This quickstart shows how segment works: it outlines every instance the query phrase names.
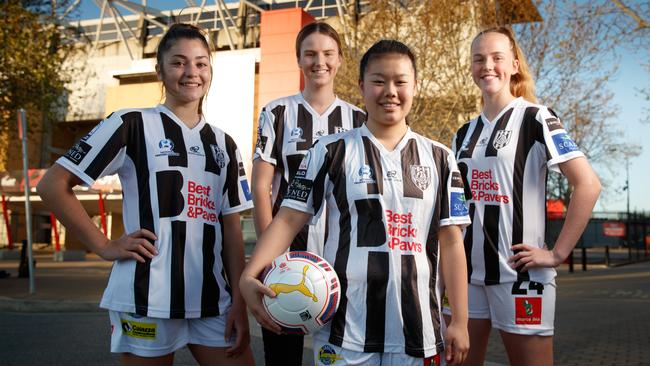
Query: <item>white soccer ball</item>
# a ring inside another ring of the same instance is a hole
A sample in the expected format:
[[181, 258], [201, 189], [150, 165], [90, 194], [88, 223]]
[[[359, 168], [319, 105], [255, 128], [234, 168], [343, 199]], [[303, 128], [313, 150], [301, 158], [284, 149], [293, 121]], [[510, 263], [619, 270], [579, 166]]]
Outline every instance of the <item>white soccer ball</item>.
[[338, 277], [329, 263], [319, 256], [307, 251], [295, 251], [286, 253], [274, 259], [262, 282], [276, 293], [276, 298], [263, 297], [263, 304], [268, 314], [280, 326], [285, 334], [305, 334], [312, 333], [319, 329], [332, 319], [338, 307], [340, 300], [340, 289]]

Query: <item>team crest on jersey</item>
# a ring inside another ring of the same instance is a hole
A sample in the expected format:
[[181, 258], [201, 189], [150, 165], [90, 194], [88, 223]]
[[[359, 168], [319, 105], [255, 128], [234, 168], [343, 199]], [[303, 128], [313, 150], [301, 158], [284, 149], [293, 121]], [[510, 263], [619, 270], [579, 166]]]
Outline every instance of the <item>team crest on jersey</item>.
[[373, 184], [376, 183], [375, 176], [375, 175], [372, 168], [368, 165], [363, 165], [358, 169], [357, 174], [357, 179], [353, 182], [356, 184], [369, 183]]
[[427, 189], [431, 182], [431, 168], [427, 166], [415, 165], [410, 165], [410, 176], [411, 180], [419, 189], [423, 191]]
[[302, 138], [303, 132], [302, 128], [298, 127], [295, 127], [291, 132], [290, 137], [288, 141], [289, 143], [298, 142], [303, 142], [306, 141]]
[[323, 365], [333, 365], [338, 361], [344, 359], [339, 355], [337, 354], [335, 349], [331, 346], [326, 344], [321, 347], [318, 354], [319, 360]]
[[223, 169], [225, 166], [225, 154], [223, 150], [217, 145], [215, 144], [211, 144], [210, 147], [212, 151], [215, 161], [219, 167], [219, 168]]
[[334, 134], [342, 133], [347, 131], [347, 129], [343, 127], [337, 126], [335, 126], [334, 129]]
[[511, 136], [513, 131], [509, 130], [499, 130], [498, 132], [497, 130], [493, 143], [493, 147], [498, 150], [506, 146], [510, 141]]
[[168, 138], [167, 138], [160, 140], [158, 145], [159, 149], [158, 155], [157, 153], [156, 156], [179, 156], [179, 154], [174, 151], [174, 146], [175, 146], [172, 140]]

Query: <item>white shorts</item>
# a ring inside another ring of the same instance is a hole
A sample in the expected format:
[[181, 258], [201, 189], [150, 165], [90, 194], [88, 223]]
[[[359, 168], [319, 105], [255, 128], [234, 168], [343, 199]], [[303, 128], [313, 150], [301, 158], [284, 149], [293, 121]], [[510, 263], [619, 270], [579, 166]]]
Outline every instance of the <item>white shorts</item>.
[[418, 358], [399, 353], [367, 353], [348, 350], [314, 338], [313, 340], [314, 362], [315, 366], [353, 366], [377, 365], [386, 366], [440, 366], [440, 356], [438, 355], [426, 358]]
[[224, 337], [227, 314], [214, 317], [187, 319], [170, 319], [145, 317], [134, 314], [109, 310], [109, 314], [111, 326], [111, 353], [131, 353], [138, 356], [147, 357], [155, 357], [167, 355], [179, 349], [188, 344], [195, 344], [220, 348], [230, 347], [235, 341], [234, 331], [230, 340], [226, 341]]
[[[469, 314], [469, 319], [490, 319], [493, 327], [509, 333], [529, 335], [552, 336], [554, 331], [554, 322], [556, 295], [556, 286], [555, 281], [545, 284], [529, 281], [513, 282], [487, 286], [482, 285], [468, 284]], [[447, 315], [452, 315], [445, 297], [443, 313]]]

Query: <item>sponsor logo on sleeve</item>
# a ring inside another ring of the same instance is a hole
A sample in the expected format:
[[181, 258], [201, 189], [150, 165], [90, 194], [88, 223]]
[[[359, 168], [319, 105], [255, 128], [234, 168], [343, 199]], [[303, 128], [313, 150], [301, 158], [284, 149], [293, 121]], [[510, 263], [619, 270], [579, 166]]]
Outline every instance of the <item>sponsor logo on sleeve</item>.
[[307, 171], [309, 168], [311, 161], [311, 150], [308, 150], [301, 162], [296, 173], [295, 172], [295, 176], [300, 177], [304, 177], [307, 175]]
[[82, 139], [70, 148], [64, 156], [75, 164], [78, 165], [85, 157], [92, 147], [84, 141]]
[[218, 145], [214, 144], [210, 144], [210, 148], [212, 151], [213, 157], [217, 165], [222, 169], [225, 167], [225, 155], [224, 150], [221, 149]]
[[513, 131], [509, 130], [499, 130], [496, 134], [493, 143], [493, 147], [498, 150], [506, 146], [510, 141], [511, 136]]
[[344, 359], [339, 355], [337, 354], [335, 349], [331, 346], [326, 344], [321, 347], [319, 351], [318, 356], [320, 363], [324, 365], [334, 365], [338, 361]]
[[561, 129], [563, 129], [563, 125], [561, 123], [557, 118], [553, 117], [545, 119], [545, 121], [549, 129], [549, 131], [553, 131]]
[[552, 136], [553, 141], [557, 150], [560, 155], [563, 155], [571, 152], [578, 151], [579, 149], [576, 143], [565, 133], [561, 133]]
[[515, 324], [536, 325], [541, 324], [542, 306], [542, 297], [515, 297]]
[[423, 191], [427, 189], [431, 182], [431, 168], [427, 166], [415, 165], [410, 165], [410, 176], [411, 180], [419, 189]]
[[463, 183], [462, 178], [459, 172], [455, 171], [452, 172], [451, 182], [451, 186], [455, 188], [464, 188], [464, 184]]
[[451, 216], [459, 217], [460, 216], [464, 216], [468, 215], [468, 209], [466, 204], [466, 200], [463, 192], [451, 192]]
[[311, 192], [313, 183], [311, 180], [295, 177], [294, 178], [288, 188], [285, 198], [291, 199], [305, 203], [307, 200]]
[[261, 149], [259, 150], [264, 151], [268, 140], [267, 136], [264, 136], [262, 127], [260, 124], [257, 131], [257, 135], [256, 148]]
[[152, 340], [156, 339], [156, 332], [157, 324], [153, 323], [149, 323], [139, 322], [128, 320], [123, 320], [122, 318], [121, 323], [122, 330], [124, 335], [135, 338]]
[[253, 200], [252, 199], [252, 195], [249, 188], [248, 181], [245, 179], [244, 179], [240, 181], [240, 184], [245, 197], [247, 201]]

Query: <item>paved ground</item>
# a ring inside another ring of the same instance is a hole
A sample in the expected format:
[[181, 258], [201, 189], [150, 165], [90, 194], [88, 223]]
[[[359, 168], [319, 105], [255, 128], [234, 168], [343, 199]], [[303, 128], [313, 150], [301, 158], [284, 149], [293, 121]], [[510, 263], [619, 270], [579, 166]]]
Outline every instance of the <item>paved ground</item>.
[[[0, 327], [4, 339], [0, 344], [0, 365], [51, 364], [116, 364], [116, 360], [108, 352], [108, 332], [99, 331], [107, 324], [107, 315], [96, 307], [107, 279], [111, 264], [91, 255], [84, 262], [53, 262], [51, 253], [36, 254], [36, 294], [28, 295], [28, 280], [16, 278], [18, 261], [0, 260], [0, 270], [7, 270], [12, 277], [0, 279]], [[591, 255], [586, 273], [581, 271], [578, 259], [574, 273], [568, 273], [566, 264], [560, 268], [558, 280], [558, 299], [556, 320], [555, 363], [561, 365], [650, 365], [650, 261], [609, 268], [595, 264], [601, 260]], [[497, 333], [492, 332], [487, 359], [491, 365], [507, 364], [507, 358]], [[252, 325], [252, 345], [258, 364], [262, 364], [260, 329]], [[184, 350], [176, 354], [177, 365], [190, 365], [195, 364], [188, 352]], [[306, 345], [304, 365], [313, 365], [309, 338]], [[617, 251], [612, 254], [617, 263], [623, 263], [628, 251]]]

